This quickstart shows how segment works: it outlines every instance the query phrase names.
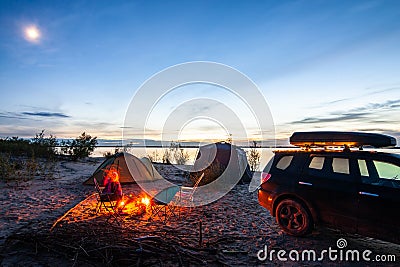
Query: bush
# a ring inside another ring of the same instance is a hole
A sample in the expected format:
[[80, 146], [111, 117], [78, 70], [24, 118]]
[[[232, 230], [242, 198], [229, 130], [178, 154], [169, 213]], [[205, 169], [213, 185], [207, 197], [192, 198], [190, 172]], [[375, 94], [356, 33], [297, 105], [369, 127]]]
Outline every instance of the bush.
[[9, 156], [2, 154], [0, 154], [0, 180], [6, 181], [9, 180], [14, 175], [15, 171], [16, 168], [14, 163], [12, 162], [11, 161]]
[[35, 178], [35, 176], [39, 176], [45, 179], [54, 179], [56, 171], [56, 161], [53, 159], [38, 159], [33, 156], [29, 158], [25, 157], [12, 157], [6, 154], [0, 154], [0, 180], [7, 182], [13, 181], [15, 182], [26, 181]]
[[256, 141], [253, 141], [253, 145], [249, 147], [251, 148], [250, 151], [247, 152], [248, 162], [250, 166], [251, 171], [253, 171], [253, 172], [258, 170], [260, 163], [260, 156], [261, 156], [259, 151], [257, 151], [258, 146]]
[[58, 144], [56, 137], [50, 134], [50, 136], [46, 138], [44, 134], [45, 130], [42, 130], [41, 133], [36, 134], [36, 136], [32, 139], [30, 143], [32, 146], [33, 150], [33, 154], [29, 156], [35, 156], [39, 157], [50, 158], [54, 157], [56, 153], [55, 148]]
[[57, 144], [56, 137], [51, 135], [49, 137], [45, 137], [44, 130], [42, 130], [41, 133], [36, 134], [36, 136], [30, 140], [27, 140], [16, 137], [0, 139], [0, 153], [8, 154], [13, 157], [18, 156], [34, 157], [47, 158], [53, 158], [56, 154], [56, 148]]
[[176, 149], [174, 152], [174, 157], [176, 164], [180, 165], [184, 165], [188, 160], [189, 158], [189, 154], [186, 152], [184, 152], [184, 149], [180, 148], [181, 149]]
[[70, 155], [73, 160], [76, 160], [82, 158], [88, 157], [94, 150], [97, 144], [97, 137], [92, 137], [84, 132], [81, 135], [71, 142], [72, 141], [69, 141], [63, 142], [63, 146], [64, 146], [62, 150], [63, 152]]
[[166, 149], [163, 151], [162, 162], [165, 164], [171, 164], [170, 157], [171, 159], [171, 156], [170, 149]]
[[184, 165], [189, 159], [189, 153], [184, 151], [183, 147], [182, 149], [180, 143], [171, 142], [169, 148], [164, 150], [164, 152], [162, 158], [162, 162], [167, 164], [171, 164], [173, 162], [179, 165]]
[[147, 154], [147, 156], [150, 160], [152, 162], [159, 162], [160, 160], [160, 156], [157, 150], [153, 151], [151, 154]]
[[108, 158], [110, 158], [114, 156], [114, 153], [113, 153], [109, 151], [103, 153], [103, 157]]

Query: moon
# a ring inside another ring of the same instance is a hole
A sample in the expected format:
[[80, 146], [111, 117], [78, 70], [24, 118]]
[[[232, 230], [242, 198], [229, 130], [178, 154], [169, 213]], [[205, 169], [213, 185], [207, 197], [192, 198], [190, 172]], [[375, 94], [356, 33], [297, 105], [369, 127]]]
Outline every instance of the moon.
[[26, 40], [33, 43], [38, 43], [40, 39], [41, 35], [41, 33], [39, 29], [36, 25], [30, 25], [32, 26], [27, 26], [24, 30], [24, 35]]

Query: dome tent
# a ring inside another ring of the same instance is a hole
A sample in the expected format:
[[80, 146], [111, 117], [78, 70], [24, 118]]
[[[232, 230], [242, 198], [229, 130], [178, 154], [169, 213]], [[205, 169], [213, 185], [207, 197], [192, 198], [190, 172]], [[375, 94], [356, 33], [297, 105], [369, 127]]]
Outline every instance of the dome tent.
[[[229, 143], [223, 142], [219, 142], [206, 145], [200, 147], [193, 166], [193, 170], [191, 173], [191, 180], [193, 181], [203, 173], [205, 174], [203, 180], [206, 181], [199, 184], [210, 182], [216, 177], [206, 177], [209, 176], [220, 176], [224, 171], [228, 170], [229, 179], [236, 180], [236, 179], [247, 183], [251, 181], [251, 172], [248, 163], [246, 153], [243, 149]], [[230, 167], [229, 169], [227, 169], [229, 163]], [[236, 176], [240, 175], [240, 177]]]
[[[87, 179], [84, 183], [86, 185], [94, 185], [94, 177], [101, 184], [103, 183], [104, 171], [112, 166], [116, 166], [120, 173], [120, 183], [125, 184], [141, 182], [151, 182], [163, 179], [161, 175], [157, 171], [151, 163], [149, 159], [146, 158], [140, 159], [128, 153], [120, 152], [105, 160], [94, 172], [91, 177]], [[131, 168], [129, 171], [128, 163]]]

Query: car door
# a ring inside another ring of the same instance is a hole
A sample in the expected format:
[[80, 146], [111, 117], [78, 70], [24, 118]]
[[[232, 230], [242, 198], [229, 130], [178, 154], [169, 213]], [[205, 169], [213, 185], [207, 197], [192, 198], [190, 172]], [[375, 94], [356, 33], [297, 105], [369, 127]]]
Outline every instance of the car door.
[[363, 159], [359, 159], [358, 163], [360, 171], [361, 182], [359, 192], [359, 202], [357, 227], [360, 234], [366, 235], [395, 242], [400, 244], [400, 216], [398, 210], [400, 206], [400, 164], [394, 160], [386, 159], [367, 158]]
[[355, 177], [352, 173], [354, 168], [354, 164], [350, 158], [343, 153], [341, 154], [325, 153], [327, 154], [311, 154], [309, 160], [305, 169], [299, 180], [299, 192], [305, 199], [309, 199], [317, 211], [320, 220], [324, 223], [344, 230], [353, 232], [356, 231], [357, 185], [355, 181]]

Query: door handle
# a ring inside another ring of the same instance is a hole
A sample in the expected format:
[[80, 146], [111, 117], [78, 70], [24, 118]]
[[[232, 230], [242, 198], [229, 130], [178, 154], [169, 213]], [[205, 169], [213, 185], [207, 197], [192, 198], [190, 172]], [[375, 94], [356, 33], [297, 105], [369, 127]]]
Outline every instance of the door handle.
[[311, 183], [299, 181], [298, 184], [303, 185], [311, 186], [314, 184]]
[[365, 192], [360, 191], [359, 194], [362, 195], [372, 196], [375, 197], [379, 197], [379, 195], [377, 194]]

